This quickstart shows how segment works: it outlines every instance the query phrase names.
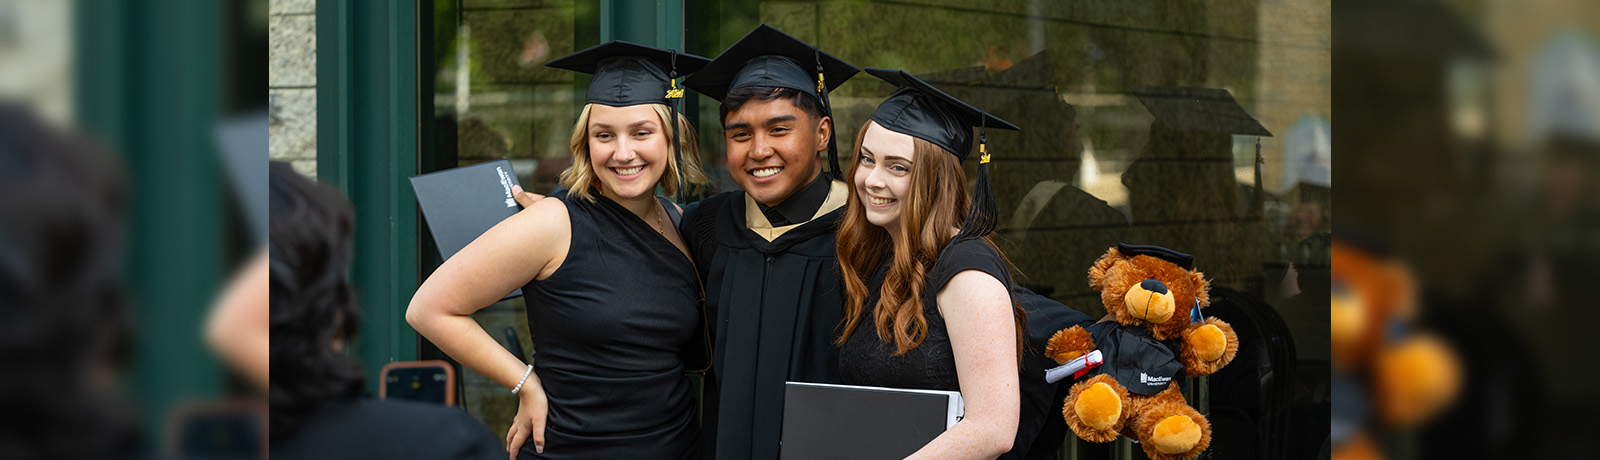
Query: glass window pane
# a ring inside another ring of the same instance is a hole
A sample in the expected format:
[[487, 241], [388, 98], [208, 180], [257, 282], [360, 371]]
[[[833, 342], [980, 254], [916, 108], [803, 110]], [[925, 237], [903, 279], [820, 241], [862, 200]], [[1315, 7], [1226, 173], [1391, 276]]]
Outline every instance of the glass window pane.
[[[912, 0], [892, 2], [707, 0], [685, 2], [687, 51], [712, 58], [758, 24], [769, 23], [855, 65], [904, 69], [1023, 128], [1024, 132], [989, 132], [990, 178], [1000, 209], [999, 243], [1022, 274], [1018, 283], [1097, 318], [1106, 312], [1085, 278], [1092, 262], [1117, 242], [1160, 245], [1196, 255], [1196, 266], [1212, 280], [1213, 314], [1234, 323], [1249, 350], [1224, 373], [1198, 385], [1207, 395], [1192, 401], [1218, 426], [1214, 449], [1254, 449], [1261, 445], [1242, 436], [1286, 438], [1260, 457], [1309, 457], [1326, 437], [1326, 424], [1287, 422], [1314, 399], [1327, 380], [1328, 258], [1331, 211], [1330, 8], [1326, 0], [1167, 2], [1140, 0], [1112, 2], [1000, 1]], [[570, 161], [567, 144], [581, 101], [582, 80], [542, 64], [586, 45], [573, 37], [598, 37], [597, 15], [566, 1], [436, 0], [434, 12], [434, 133], [431, 170], [509, 157], [526, 189], [545, 194]], [[849, 167], [855, 134], [892, 88], [863, 73], [831, 94], [842, 162]], [[1165, 114], [1138, 96], [1153, 87], [1221, 91], [1271, 136], [1231, 126], [1196, 128], [1226, 117], [1208, 105]], [[703, 166], [721, 191], [738, 188], [727, 175], [716, 100], [694, 95], [685, 111], [699, 126]], [[515, 408], [510, 392], [469, 371], [463, 371], [464, 405], [501, 433]], [[532, 352], [520, 298], [488, 308], [474, 316], [496, 339]]]
[[[556, 186], [556, 176], [571, 163], [567, 147], [578, 111], [573, 73], [543, 67], [544, 62], [574, 51], [574, 6], [569, 2], [499, 0], [438, 0], [434, 2], [433, 52], [433, 146], [424, 149], [420, 173], [502, 159], [509, 159], [524, 189], [546, 195]], [[471, 370], [461, 368], [461, 405], [496, 433], [505, 433], [517, 409], [517, 398], [504, 387]], [[523, 299], [518, 297], [498, 302], [472, 316], [495, 340], [527, 361], [534, 354]], [[441, 262], [426, 237], [423, 266], [428, 273]], [[436, 350], [425, 344], [424, 358], [444, 358]]]
[[[788, 1], [702, 1], [688, 34], [691, 52], [713, 57], [758, 24], [767, 23], [858, 66], [904, 69], [960, 98], [1023, 127], [1024, 132], [989, 132], [990, 179], [1000, 211], [999, 243], [1027, 287], [1095, 317], [1107, 313], [1086, 278], [1091, 263], [1118, 242], [1161, 245], [1196, 255], [1196, 267], [1212, 279], [1212, 313], [1236, 325], [1248, 350], [1219, 376], [1198, 384], [1209, 396], [1191, 399], [1217, 425], [1214, 449], [1255, 449], [1263, 437], [1289, 440], [1253, 457], [1311, 457], [1326, 437], [1326, 421], [1289, 424], [1289, 412], [1328, 402], [1314, 399], [1327, 380], [1328, 281], [1331, 188], [1330, 14], [1327, 1], [1075, 2], [1021, 0], [975, 3], [949, 0], [911, 0], [895, 2]], [[831, 94], [842, 162], [848, 168], [856, 132], [893, 88], [863, 72]], [[1136, 95], [1153, 87], [1221, 91], [1271, 136], [1218, 121], [1230, 117], [1208, 103], [1164, 115]], [[722, 175], [717, 102], [701, 96], [697, 119], [713, 178]], [[968, 178], [975, 177], [976, 161], [967, 162]]]

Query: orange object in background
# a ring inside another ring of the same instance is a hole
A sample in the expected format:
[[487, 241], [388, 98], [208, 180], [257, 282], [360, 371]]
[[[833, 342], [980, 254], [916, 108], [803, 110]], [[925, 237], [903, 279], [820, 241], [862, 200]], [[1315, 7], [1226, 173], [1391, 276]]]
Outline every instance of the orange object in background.
[[1463, 387], [1461, 367], [1453, 347], [1431, 332], [1417, 330], [1418, 302], [1417, 286], [1408, 268], [1376, 249], [1351, 242], [1336, 233], [1333, 241], [1331, 278], [1333, 293], [1330, 308], [1330, 344], [1332, 352], [1332, 378], [1336, 391], [1333, 414], [1332, 459], [1385, 459], [1384, 451], [1372, 442], [1373, 433], [1414, 428], [1447, 409]]

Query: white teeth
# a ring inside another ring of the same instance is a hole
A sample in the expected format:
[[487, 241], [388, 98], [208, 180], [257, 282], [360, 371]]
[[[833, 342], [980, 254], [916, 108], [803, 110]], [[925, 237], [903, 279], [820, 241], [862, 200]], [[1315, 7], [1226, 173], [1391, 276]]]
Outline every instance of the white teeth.
[[638, 173], [645, 167], [643, 166], [638, 166], [624, 169], [613, 168], [615, 172], [619, 175], [626, 176]]
[[780, 167], [773, 167], [769, 168], [765, 168], [752, 171], [752, 175], [759, 178], [763, 178], [771, 176], [776, 174], [783, 169]]
[[884, 205], [898, 201], [894, 199], [888, 199], [869, 196], [869, 200], [872, 204], [877, 205]]

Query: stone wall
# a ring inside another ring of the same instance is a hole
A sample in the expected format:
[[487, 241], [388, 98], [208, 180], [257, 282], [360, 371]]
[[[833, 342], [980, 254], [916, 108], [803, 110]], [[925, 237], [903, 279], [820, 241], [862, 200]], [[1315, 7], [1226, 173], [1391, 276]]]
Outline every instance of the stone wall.
[[18, 1], [14, 2], [0, 2], [0, 70], [0, 98], [21, 102], [35, 109], [42, 118], [66, 126], [72, 119], [72, 85], [73, 81], [72, 58], [73, 39], [72, 2], [44, 1]]
[[269, 123], [269, 159], [290, 162], [297, 171], [312, 177], [316, 177], [316, 69], [315, 0], [271, 0], [269, 10], [269, 101], [271, 112]]

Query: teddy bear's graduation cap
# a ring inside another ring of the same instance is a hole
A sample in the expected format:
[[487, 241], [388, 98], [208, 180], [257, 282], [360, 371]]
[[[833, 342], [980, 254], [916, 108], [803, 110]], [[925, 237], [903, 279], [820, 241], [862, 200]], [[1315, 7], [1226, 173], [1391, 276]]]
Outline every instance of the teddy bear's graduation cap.
[[1150, 245], [1135, 245], [1123, 243], [1118, 243], [1118, 252], [1131, 257], [1142, 255], [1154, 257], [1167, 261], [1187, 270], [1192, 270], [1194, 257], [1189, 254], [1183, 253], [1163, 247]]

